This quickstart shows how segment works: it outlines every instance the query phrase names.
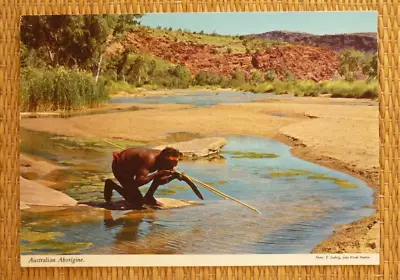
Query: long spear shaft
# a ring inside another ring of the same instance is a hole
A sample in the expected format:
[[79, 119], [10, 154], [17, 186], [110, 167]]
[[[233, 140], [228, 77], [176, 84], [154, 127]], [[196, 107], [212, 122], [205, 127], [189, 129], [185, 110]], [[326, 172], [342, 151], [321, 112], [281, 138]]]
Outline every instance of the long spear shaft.
[[[262, 213], [255, 208], [245, 203], [226, 194], [202, 182], [183, 173], [175, 171], [179, 174], [186, 177], [187, 178], [192, 181], [196, 182], [205, 188], [212, 192], [226, 199], [229, 199], [238, 203], [256, 212], [260, 214]], [[124, 148], [120, 146], [111, 142], [107, 141], [103, 139], [104, 142], [116, 147], [120, 149], [122, 149]]]
[[185, 176], [189, 179], [201, 185], [205, 188], [226, 199], [229, 199], [243, 205], [244, 206], [255, 211], [260, 214], [262, 213], [255, 208], [241, 201], [226, 194], [220, 191], [215, 189], [208, 185], [194, 178], [182, 173], [178, 172], [179, 173], [184, 176]]

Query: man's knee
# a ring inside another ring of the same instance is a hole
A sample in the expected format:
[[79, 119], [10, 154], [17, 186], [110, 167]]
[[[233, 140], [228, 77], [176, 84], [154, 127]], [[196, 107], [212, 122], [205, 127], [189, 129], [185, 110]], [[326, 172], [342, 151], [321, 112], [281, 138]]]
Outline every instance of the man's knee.
[[139, 206], [139, 207], [143, 205], [144, 204], [144, 200], [142, 195], [140, 191], [138, 190], [124, 190], [126, 195], [127, 199], [131, 204]]

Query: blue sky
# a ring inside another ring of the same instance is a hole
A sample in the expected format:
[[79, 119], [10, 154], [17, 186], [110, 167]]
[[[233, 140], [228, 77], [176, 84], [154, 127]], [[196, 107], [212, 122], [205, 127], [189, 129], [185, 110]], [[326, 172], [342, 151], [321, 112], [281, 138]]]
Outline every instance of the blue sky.
[[207, 33], [215, 32], [220, 34], [229, 35], [242, 35], [256, 33], [261, 33], [269, 31], [280, 30], [304, 32], [316, 34], [331, 34], [361, 32], [377, 32], [377, 12], [270, 12], [246, 13], [173, 13], [145, 14], [141, 20], [142, 25], [154, 27], [168, 27], [186, 29], [193, 31], [203, 31]]

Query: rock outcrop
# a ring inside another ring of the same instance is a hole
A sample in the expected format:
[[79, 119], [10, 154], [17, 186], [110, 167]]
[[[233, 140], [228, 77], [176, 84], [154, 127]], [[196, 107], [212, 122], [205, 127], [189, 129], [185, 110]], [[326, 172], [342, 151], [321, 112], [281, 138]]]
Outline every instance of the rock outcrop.
[[36, 182], [28, 180], [20, 176], [20, 208], [27, 208], [30, 206], [50, 206], [55, 207], [76, 206], [78, 202], [74, 199], [63, 193], [42, 185]]

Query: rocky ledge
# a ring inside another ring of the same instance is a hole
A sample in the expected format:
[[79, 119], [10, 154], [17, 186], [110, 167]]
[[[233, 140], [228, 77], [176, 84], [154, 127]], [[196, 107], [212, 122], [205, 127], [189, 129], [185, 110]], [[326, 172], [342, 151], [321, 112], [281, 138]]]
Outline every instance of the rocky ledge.
[[49, 206], [56, 207], [75, 206], [78, 202], [74, 199], [63, 193], [58, 191], [42, 185], [36, 182], [28, 180], [20, 176], [20, 209], [26, 209], [32, 206]]

